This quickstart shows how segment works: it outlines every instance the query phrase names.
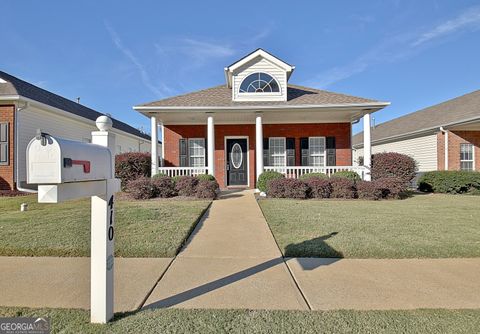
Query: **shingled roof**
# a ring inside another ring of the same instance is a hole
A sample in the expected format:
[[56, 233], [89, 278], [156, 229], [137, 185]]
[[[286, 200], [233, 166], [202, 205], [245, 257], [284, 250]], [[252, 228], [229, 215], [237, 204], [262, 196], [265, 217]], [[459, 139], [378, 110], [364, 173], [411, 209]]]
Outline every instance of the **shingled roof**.
[[[60, 109], [78, 116], [94, 121], [103, 114], [87, 107], [83, 105], [70, 100], [29, 83], [0, 70], [0, 78], [7, 82], [3, 83], [0, 82], [0, 96], [17, 96], [17, 95], [34, 100], [49, 106]], [[150, 136], [145, 134], [131, 126], [114, 118], [112, 118], [114, 128], [131, 134], [145, 139], [150, 140]]]
[[316, 89], [295, 85], [288, 84], [287, 101], [232, 101], [232, 90], [225, 85], [221, 85], [198, 91], [140, 105], [137, 107], [223, 107], [246, 106], [258, 106], [293, 105], [297, 106], [304, 105], [324, 105], [359, 104], [378, 103], [379, 101]]
[[[417, 132], [432, 130], [444, 126], [457, 123], [476, 118], [480, 119], [480, 90], [475, 91], [464, 95], [424, 109], [403, 116], [375, 126], [371, 131], [372, 141], [373, 142], [388, 138], [395, 137]], [[363, 131], [353, 136], [352, 141], [353, 145], [363, 144]]]

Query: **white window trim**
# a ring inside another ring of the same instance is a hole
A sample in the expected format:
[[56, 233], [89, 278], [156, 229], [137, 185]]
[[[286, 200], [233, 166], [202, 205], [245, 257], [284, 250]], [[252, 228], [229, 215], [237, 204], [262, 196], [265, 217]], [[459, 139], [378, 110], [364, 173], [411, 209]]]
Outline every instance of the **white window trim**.
[[[238, 84], [237, 93], [238, 95], [247, 97], [250, 96], [258, 96], [259, 94], [262, 96], [282, 96], [283, 92], [282, 91], [282, 86], [280, 85], [280, 81], [273, 75], [270, 73], [263, 71], [253, 71], [255, 72], [250, 72], [245, 74], [245, 75], [241, 80], [239, 86]], [[279, 90], [278, 92], [244, 92], [240, 91], [240, 89], [244, 81], [247, 78], [251, 75], [257, 73], [263, 73], [268, 75], [272, 77], [275, 82], [277, 83]]]
[[[206, 157], [205, 138], [188, 138], [188, 149], [187, 147], [188, 153], [187, 151], [188, 159], [188, 165], [191, 166], [191, 158], [203, 158], [203, 166], [194, 166], [197, 167], [205, 167], [206, 163], [205, 159]], [[203, 143], [203, 155], [192, 155], [190, 154], [191, 142], [194, 141], [199, 141], [200, 139]]]
[[[324, 136], [316, 136], [312, 137], [308, 137], [309, 139], [309, 160], [311, 161], [314, 159], [310, 160], [311, 157], [321, 157], [325, 158], [323, 160], [324, 162], [322, 166], [317, 166], [313, 165], [313, 161], [311, 165], [311, 166], [320, 167], [325, 167], [327, 162], [326, 161], [326, 137]], [[320, 139], [318, 138], [323, 139], [324, 146], [323, 153], [318, 153], [312, 154], [311, 151], [311, 147], [312, 147], [311, 143], [312, 139]]]
[[471, 162], [472, 164], [472, 171], [475, 171], [475, 145], [471, 143], [461, 143], [460, 146], [460, 152], [461, 154], [461, 149], [462, 145], [470, 145], [472, 149], [472, 159], [470, 160], [464, 160], [460, 159], [460, 170], [461, 168], [462, 162]]
[[[282, 167], [285, 167], [287, 164], [286, 144], [286, 137], [269, 137], [269, 162], [274, 159], [271, 158], [274, 157], [283, 156], [284, 158], [284, 162]], [[282, 139], [284, 148], [283, 154], [272, 154], [271, 151], [272, 143], [272, 139], [274, 140], [278, 139]], [[274, 166], [276, 165], [274, 165], [270, 163], [270, 165]]]

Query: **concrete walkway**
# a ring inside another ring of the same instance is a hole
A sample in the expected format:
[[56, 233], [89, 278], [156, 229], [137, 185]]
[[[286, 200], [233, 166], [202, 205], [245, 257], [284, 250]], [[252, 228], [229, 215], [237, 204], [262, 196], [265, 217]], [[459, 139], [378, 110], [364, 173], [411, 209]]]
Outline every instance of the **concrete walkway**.
[[147, 301], [146, 307], [216, 308], [281, 309], [291, 309], [304, 310], [308, 308], [289, 271], [251, 191], [247, 190], [222, 194], [219, 200], [213, 202], [207, 214], [197, 227], [188, 243], [174, 261]]

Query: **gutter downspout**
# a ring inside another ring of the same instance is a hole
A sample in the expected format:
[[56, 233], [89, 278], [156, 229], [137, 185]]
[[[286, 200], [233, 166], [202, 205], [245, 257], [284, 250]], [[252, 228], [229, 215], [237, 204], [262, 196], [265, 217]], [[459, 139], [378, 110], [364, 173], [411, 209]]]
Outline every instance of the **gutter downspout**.
[[21, 107], [16, 107], [15, 109], [14, 122], [14, 128], [15, 134], [14, 139], [15, 161], [15, 167], [14, 171], [15, 177], [15, 185], [17, 190], [23, 192], [32, 193], [36, 193], [37, 191], [31, 189], [25, 188], [20, 187], [19, 172], [18, 173], [19, 165], [19, 158], [20, 154], [18, 147], [19, 138], [18, 125], [18, 112], [26, 110], [29, 106], [29, 102], [25, 102], [25, 105]]
[[444, 170], [449, 170], [448, 161], [448, 153], [449, 155], [448, 148], [448, 132], [442, 125], [439, 129], [444, 135]]

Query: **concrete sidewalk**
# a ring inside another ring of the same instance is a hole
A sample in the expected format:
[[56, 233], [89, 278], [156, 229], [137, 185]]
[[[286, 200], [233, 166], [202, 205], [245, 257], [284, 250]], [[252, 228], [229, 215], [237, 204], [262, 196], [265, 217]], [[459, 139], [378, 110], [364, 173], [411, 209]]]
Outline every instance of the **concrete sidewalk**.
[[188, 243], [174, 261], [147, 301], [146, 307], [216, 308], [281, 309], [293, 309], [306, 310], [308, 307], [289, 272], [275, 241], [258, 206], [251, 190], [223, 193], [219, 200], [213, 202], [203, 221], [198, 225]]
[[347, 309], [372, 310], [435, 308], [459, 309], [470, 308], [480, 308], [480, 258], [470, 259], [455, 258], [449, 259], [337, 259], [293, 258], [286, 261], [312, 309], [317, 310]]
[[[90, 258], [40, 257], [0, 257], [0, 306], [11, 306], [63, 308], [77, 308], [90, 309]], [[167, 258], [116, 258], [115, 263], [114, 312], [133, 311], [139, 308], [148, 294], [172, 260]]]

